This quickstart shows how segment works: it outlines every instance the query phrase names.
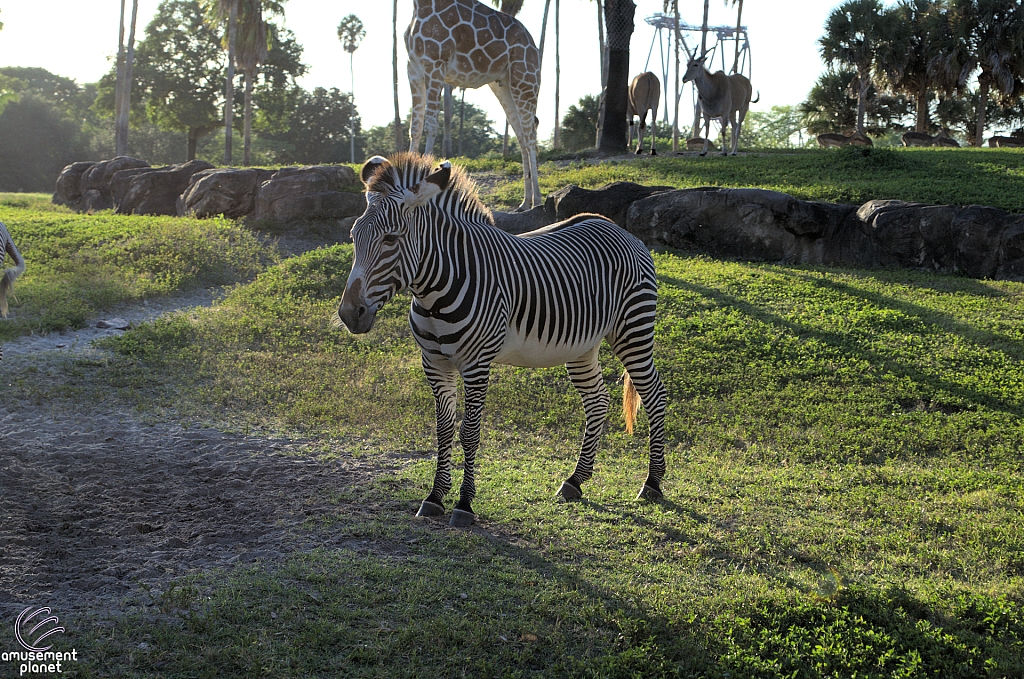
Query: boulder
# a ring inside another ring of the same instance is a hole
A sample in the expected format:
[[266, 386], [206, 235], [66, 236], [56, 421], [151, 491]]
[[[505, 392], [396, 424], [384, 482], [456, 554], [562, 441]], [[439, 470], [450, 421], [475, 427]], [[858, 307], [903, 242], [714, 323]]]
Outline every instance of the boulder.
[[57, 179], [52, 201], [55, 204], [69, 206], [73, 208], [78, 208], [82, 199], [81, 180], [84, 173], [94, 165], [96, 161], [80, 161], [66, 166], [61, 172]]
[[629, 209], [625, 228], [649, 245], [695, 250], [715, 255], [760, 260], [811, 261], [820, 260], [824, 254], [822, 244], [818, 242], [825, 234], [837, 232], [854, 211], [853, 207], [801, 201], [778, 192], [755, 189], [700, 188], [659, 193], [634, 202]]
[[556, 222], [553, 214], [547, 211], [545, 206], [537, 206], [530, 210], [512, 213], [495, 211], [492, 214], [496, 226], [509, 233], [516, 234], [522, 234]]
[[366, 203], [362, 192], [354, 192], [362, 187], [353, 170], [345, 166], [309, 166], [298, 168], [284, 168], [278, 171], [268, 180], [262, 183], [257, 194], [254, 218], [259, 219], [270, 219], [278, 221], [337, 219], [360, 215], [365, 211]]
[[221, 215], [234, 219], [247, 216], [254, 213], [257, 193], [262, 183], [268, 180], [275, 174], [273, 170], [253, 169], [209, 169], [192, 174], [188, 185], [177, 201], [177, 212], [179, 216], [189, 215], [205, 218]]
[[115, 203], [118, 214], [177, 215], [177, 201], [188, 185], [191, 177], [197, 172], [212, 169], [213, 165], [207, 162], [194, 160], [182, 164], [178, 164], [163, 168], [129, 169], [116, 173], [111, 183], [120, 189], [126, 185], [127, 189], [122, 197]]
[[83, 172], [80, 182], [80, 189], [83, 199], [80, 209], [84, 211], [94, 211], [100, 209], [107, 209], [113, 207], [113, 202], [110, 185], [114, 175], [120, 171], [133, 168], [149, 167], [149, 164], [142, 160], [126, 156], [119, 156], [109, 160], [97, 162]]
[[627, 212], [633, 202], [664, 191], [672, 191], [671, 187], [656, 186], [650, 187], [628, 182], [616, 182], [595, 190], [583, 189], [575, 185], [569, 185], [548, 196], [545, 202], [545, 211], [556, 221], [561, 221], [581, 213], [595, 213], [605, 216], [625, 229]]

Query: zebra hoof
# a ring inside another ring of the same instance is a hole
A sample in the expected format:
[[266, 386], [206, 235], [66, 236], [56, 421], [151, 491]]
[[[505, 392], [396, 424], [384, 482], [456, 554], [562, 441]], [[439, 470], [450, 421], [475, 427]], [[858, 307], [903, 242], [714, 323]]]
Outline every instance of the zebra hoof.
[[466, 527], [470, 526], [475, 522], [476, 516], [474, 513], [455, 508], [452, 512], [449, 525], [453, 527]]
[[425, 500], [421, 504], [420, 508], [416, 515], [418, 517], [430, 517], [443, 516], [445, 512], [444, 506]]
[[582, 490], [566, 481], [561, 484], [561, 486], [556, 494], [565, 501], [577, 501], [582, 499]]
[[656, 502], [664, 498], [663, 493], [659, 490], [650, 486], [645, 483], [642, 487], [636, 499], [639, 500], [644, 500], [652, 502]]

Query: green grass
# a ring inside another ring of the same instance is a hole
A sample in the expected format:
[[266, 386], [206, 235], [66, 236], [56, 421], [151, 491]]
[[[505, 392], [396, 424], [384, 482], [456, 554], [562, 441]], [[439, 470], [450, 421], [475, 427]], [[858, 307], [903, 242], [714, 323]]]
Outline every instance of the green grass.
[[[735, 158], [712, 155], [702, 158], [696, 155], [647, 157], [627, 162], [611, 161], [599, 164], [582, 161], [547, 162], [541, 166], [540, 185], [545, 195], [570, 183], [586, 188], [596, 188], [612, 181], [631, 181], [644, 184], [688, 188], [707, 186], [764, 188], [788, 193], [799, 199], [858, 204], [874, 199], [893, 199], [955, 205], [979, 204], [997, 207], [1013, 212], [1024, 212], [1024, 152], [1003, 149], [881, 148], [866, 149], [849, 148], [834, 150], [793, 150], [749, 153]], [[522, 199], [522, 182], [510, 181], [487, 194], [489, 199], [503, 206], [517, 206]], [[509, 173], [513, 181], [518, 173]]]
[[[262, 427], [339, 440], [354, 453], [401, 464], [339, 499], [335, 515], [312, 518], [310, 526], [343, 545], [228, 574], [208, 573], [184, 582], [155, 601], [166, 617], [131, 613], [112, 630], [83, 640], [87, 676], [420, 676], [995, 677], [1024, 675], [1024, 476], [1021, 472], [1024, 285], [904, 272], [865, 272], [719, 262], [667, 253], [656, 257], [661, 286], [656, 360], [669, 390], [667, 502], [653, 505], [632, 501], [647, 468], [644, 435], [628, 438], [614, 415], [583, 503], [557, 504], [553, 494], [573, 465], [583, 412], [562, 370], [494, 369], [486, 416], [476, 509], [487, 533], [438, 530], [411, 517], [432, 479], [433, 406], [405, 320], [407, 297], [385, 307], [372, 334], [356, 337], [329, 325], [351, 261], [351, 246], [336, 246], [293, 258], [232, 289], [217, 309], [145, 325], [110, 343], [122, 356], [84, 370], [82, 380], [108, 380], [111, 394], [166, 406], [226, 426]], [[605, 352], [605, 378], [617, 399], [619, 364]]]
[[251, 232], [223, 219], [206, 220], [118, 215], [106, 211], [93, 215], [79, 214], [49, 203], [49, 197], [42, 194], [0, 194], [0, 220], [6, 224], [27, 263], [26, 273], [16, 284], [11, 318], [0, 324], [0, 341], [31, 332], [44, 332], [79, 327], [96, 313], [122, 302], [187, 290], [201, 286], [223, 285], [251, 278], [277, 257], [274, 251], [261, 245]]

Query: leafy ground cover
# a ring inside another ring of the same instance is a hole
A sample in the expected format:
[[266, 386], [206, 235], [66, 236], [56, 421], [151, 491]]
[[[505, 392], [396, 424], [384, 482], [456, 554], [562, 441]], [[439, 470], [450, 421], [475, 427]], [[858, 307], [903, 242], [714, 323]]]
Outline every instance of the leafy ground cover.
[[79, 327], [90, 317], [121, 302], [181, 291], [200, 286], [217, 286], [251, 278], [277, 257], [273, 251], [263, 246], [251, 232], [226, 219], [204, 220], [116, 215], [108, 211], [93, 215], [79, 214], [51, 203], [45, 194], [0, 194], [0, 220], [6, 224], [28, 265], [25, 275], [15, 284], [19, 301], [12, 302], [13, 317], [0, 325], [0, 341], [31, 332], [45, 332]]
[[[735, 157], [683, 155], [664, 155], [620, 162], [615, 160], [597, 163], [580, 160], [549, 161], [541, 166], [540, 183], [544, 195], [571, 183], [586, 188], [595, 188], [616, 180], [684, 188], [705, 186], [762, 188], [786, 192], [800, 199], [859, 204], [874, 199], [893, 199], [955, 205], [981, 204], [1024, 213], [1024, 153], [1016, 150], [991, 149], [897, 148], [848, 148], [833, 150], [795, 150], [749, 153]], [[490, 200], [507, 207], [518, 205], [522, 198], [522, 182], [509, 181], [486, 194]], [[477, 161], [477, 167], [506, 172], [512, 179], [519, 173], [518, 167], [494, 161]]]
[[[1024, 477], [1021, 473], [1024, 285], [902, 272], [870, 272], [716, 262], [669, 252], [656, 257], [662, 290], [656, 359], [670, 391], [668, 500], [658, 505], [632, 501], [646, 468], [643, 436], [627, 437], [614, 416], [584, 503], [565, 505], [551, 499], [574, 461], [583, 412], [562, 370], [496, 369], [491, 381], [476, 507], [483, 531], [459, 531], [411, 518], [432, 477], [433, 406], [405, 320], [405, 299], [386, 306], [374, 332], [357, 338], [329, 325], [350, 265], [351, 247], [337, 246], [295, 257], [232, 289], [217, 308], [140, 327], [112, 343], [120, 355], [91, 372], [148, 404], [238, 427], [288, 430], [344, 442], [353, 455], [404, 459], [401, 469], [336, 499], [337, 512], [309, 522], [341, 545], [292, 556], [283, 563], [198, 576], [159, 597], [164, 617], [135, 613], [86, 643], [90, 673], [153, 676], [660, 676], [829, 677], [1020, 676], [1024, 654]], [[620, 365], [604, 355], [605, 377], [615, 396]]]

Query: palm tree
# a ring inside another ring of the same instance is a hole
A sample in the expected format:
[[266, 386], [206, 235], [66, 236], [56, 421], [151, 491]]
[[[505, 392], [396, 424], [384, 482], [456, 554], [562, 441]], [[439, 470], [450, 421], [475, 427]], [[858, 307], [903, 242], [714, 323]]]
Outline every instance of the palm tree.
[[710, 0], [704, 0], [703, 18], [702, 25], [702, 33], [701, 56], [705, 55], [707, 51], [706, 45], [707, 41], [707, 35], [709, 31], [708, 25], [709, 13], [709, 4]]
[[871, 77], [875, 51], [878, 47], [882, 8], [879, 0], [848, 0], [832, 11], [826, 22], [825, 33], [819, 42], [823, 59], [830, 66], [837, 64], [849, 66], [856, 70], [858, 97], [857, 133], [864, 134], [864, 120], [868, 91], [872, 84]]
[[941, 73], [951, 74], [959, 68], [961, 77], [965, 69], [978, 70], [978, 92], [977, 121], [973, 143], [979, 147], [983, 142], [986, 112], [989, 96], [993, 91], [1000, 100], [1009, 101], [1019, 96], [1024, 89], [1024, 8], [1014, 0], [950, 0], [942, 53], [937, 62]]
[[732, 69], [732, 73], [737, 73], [739, 69], [740, 41], [741, 25], [741, 21], [743, 6], [743, 0], [726, 0], [726, 4], [731, 1], [733, 5], [738, 7], [737, 14], [737, 23], [735, 35], [735, 50], [734, 63]]
[[560, 122], [559, 109], [560, 103], [559, 99], [560, 91], [560, 0], [555, 0], [555, 117], [553, 141], [553, 149], [560, 149], [560, 136], [559, 132]]
[[127, 151], [127, 144], [129, 124], [129, 114], [132, 84], [132, 74], [135, 51], [135, 38], [138, 10], [138, 0], [133, 0], [132, 14], [129, 33], [121, 91], [120, 104], [116, 114], [116, 130], [115, 137], [117, 145], [116, 155], [124, 155]]
[[114, 110], [115, 122], [115, 156], [120, 155], [118, 152], [123, 146], [120, 139], [120, 129], [117, 123], [117, 119], [121, 109], [121, 100], [123, 95], [125, 56], [124, 34], [125, 30], [125, 12], [126, 4], [125, 0], [121, 0], [120, 6], [119, 29], [119, 41], [116, 65], [115, 100]]
[[399, 99], [398, 58], [397, 25], [397, 6], [398, 0], [393, 0], [393, 82], [394, 104], [394, 112], [395, 116], [394, 120], [395, 152], [402, 152], [402, 126]]
[[252, 92], [258, 69], [267, 59], [271, 27], [264, 17], [264, 10], [280, 13], [280, 5], [275, 3], [264, 5], [265, 0], [241, 0], [235, 52], [238, 68], [243, 71], [245, 80], [243, 138], [243, 166], [250, 166], [251, 160]]
[[205, 8], [208, 25], [218, 27], [227, 19], [227, 29], [222, 45], [227, 49], [228, 57], [225, 91], [224, 132], [225, 138], [224, 165], [229, 166], [232, 162], [232, 144], [234, 101], [234, 88], [237, 36], [238, 14], [241, 0], [202, 0]]
[[875, 56], [875, 78], [879, 85], [893, 93], [902, 93], [914, 99], [916, 110], [915, 131], [928, 133], [930, 128], [929, 102], [932, 96], [933, 80], [928, 68], [929, 62], [935, 53], [936, 43], [934, 36], [939, 18], [940, 8], [935, 0], [902, 0], [900, 4], [884, 12], [880, 22], [880, 33]]
[[[361, 21], [355, 14], [349, 14], [339, 23], [337, 31], [338, 39], [342, 42], [344, 50], [350, 54], [350, 76], [352, 101], [354, 105], [354, 53], [366, 34]], [[354, 142], [355, 132], [355, 115], [350, 118], [350, 134], [351, 162], [355, 163], [355, 146]]]

